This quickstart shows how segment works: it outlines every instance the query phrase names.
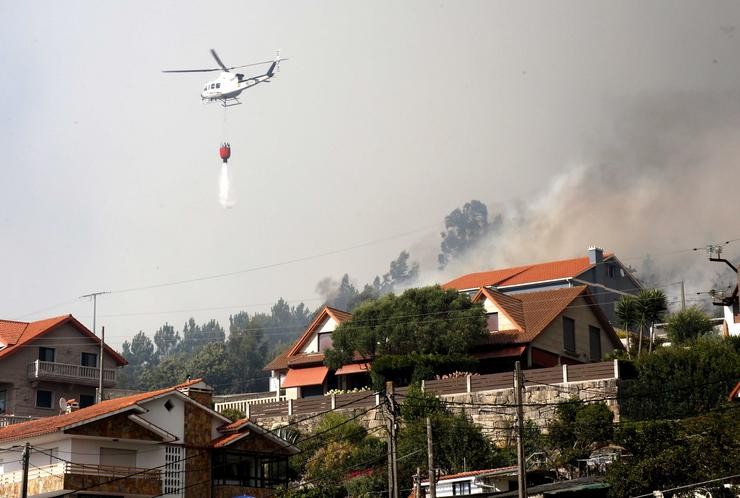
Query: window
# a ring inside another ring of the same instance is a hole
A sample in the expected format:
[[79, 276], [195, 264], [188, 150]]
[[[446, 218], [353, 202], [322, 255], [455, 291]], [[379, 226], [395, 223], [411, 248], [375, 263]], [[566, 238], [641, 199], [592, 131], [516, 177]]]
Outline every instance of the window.
[[0, 414], [5, 413], [7, 409], [7, 390], [0, 390]]
[[210, 87], [212, 89], [216, 88], [215, 87], [215, 84], [211, 84]]
[[213, 480], [216, 485], [238, 485], [246, 487], [267, 488], [275, 488], [287, 483], [287, 458], [279, 456], [268, 456], [231, 450], [233, 451], [214, 453], [212, 463], [212, 472]]
[[487, 314], [487, 329], [492, 332], [497, 331], [499, 330], [499, 326], [498, 313], [495, 312]]
[[597, 361], [601, 360], [602, 355], [601, 344], [601, 336], [599, 327], [590, 326], [589, 327], [590, 353], [590, 359], [593, 361]]
[[174, 403], [169, 399], [165, 402], [164, 406], [168, 412], [172, 410], [174, 407]]
[[216, 87], [217, 89], [220, 88], [220, 83], [216, 83]]
[[94, 353], [90, 353], [82, 352], [81, 355], [81, 365], [88, 367], [97, 367], [97, 357], [98, 355]]
[[453, 483], [453, 496], [464, 495], [471, 495], [471, 484], [468, 480], [468, 482], [459, 482]]
[[318, 348], [319, 352], [323, 352], [327, 349], [331, 348], [333, 343], [332, 338], [331, 332], [324, 333], [318, 333]]
[[95, 403], [95, 397], [94, 395], [86, 394], [80, 394], [79, 397], [79, 408], [83, 408], [94, 405]]
[[563, 317], [563, 340], [564, 350], [568, 352], [576, 352], [575, 335], [575, 324], [574, 320], [567, 317]]
[[39, 347], [39, 356], [38, 358], [40, 361], [53, 362], [55, 361], [55, 348]]
[[52, 408], [52, 402], [53, 394], [51, 391], [41, 390], [36, 390], [36, 407], [41, 408]]
[[607, 271], [608, 277], [613, 278], [615, 278], [617, 275], [617, 267], [614, 265], [607, 265]]

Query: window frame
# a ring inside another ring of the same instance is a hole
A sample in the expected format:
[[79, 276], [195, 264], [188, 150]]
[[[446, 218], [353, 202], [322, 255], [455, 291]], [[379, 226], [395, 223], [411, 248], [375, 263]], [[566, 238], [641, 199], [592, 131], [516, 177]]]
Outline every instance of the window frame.
[[575, 320], [569, 317], [563, 316], [562, 327], [563, 325], [563, 351], [570, 353], [576, 353], [576, 341]]
[[[82, 352], [80, 354], [80, 365], [82, 366], [94, 368], [98, 368], [98, 356], [100, 356], [96, 353]], [[90, 356], [94, 356], [95, 360], [94, 364], [92, 365], [85, 364], [84, 358], [85, 358], [87, 354], [88, 358]]]
[[6, 389], [0, 389], [0, 414], [8, 413], [7, 412], [8, 390]]
[[[35, 404], [35, 408], [48, 409], [53, 409], [54, 392], [49, 390], [43, 389], [36, 389]], [[49, 406], [44, 406], [39, 404], [39, 397], [40, 393], [49, 393]]]
[[[54, 363], [55, 361], [55, 348], [48, 347], [44, 346], [39, 346], [38, 349], [38, 360], [41, 361], [49, 362]], [[51, 360], [46, 359], [42, 358], [42, 353], [46, 353], [47, 352], [51, 352]]]
[[452, 488], [453, 496], [466, 496], [471, 494], [471, 481], [460, 481], [458, 482], [454, 482]]
[[[80, 393], [78, 398], [79, 408], [83, 408], [94, 405], [96, 401], [95, 396], [95, 395]], [[83, 397], [85, 397], [90, 401], [92, 401], [90, 403], [84, 402], [83, 401]]]
[[[589, 324], [589, 357], [591, 361], [600, 361], [603, 355], [603, 351], [601, 341], [601, 329], [598, 327]], [[599, 346], [598, 347], [598, 356], [594, 356], [595, 345]], [[597, 339], [594, 342], [594, 336]]]
[[[499, 312], [492, 312], [486, 314], [486, 325], [489, 332], [499, 332], [500, 330]], [[495, 320], [495, 328], [491, 328], [491, 322]]]

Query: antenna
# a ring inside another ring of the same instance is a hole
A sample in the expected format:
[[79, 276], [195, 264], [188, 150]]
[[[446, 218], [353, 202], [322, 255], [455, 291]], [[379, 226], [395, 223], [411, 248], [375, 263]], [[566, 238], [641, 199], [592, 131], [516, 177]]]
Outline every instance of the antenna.
[[67, 406], [68, 406], [66, 398], [62, 397], [60, 397], [58, 402], [58, 406], [59, 406], [61, 412], [65, 412], [67, 410]]

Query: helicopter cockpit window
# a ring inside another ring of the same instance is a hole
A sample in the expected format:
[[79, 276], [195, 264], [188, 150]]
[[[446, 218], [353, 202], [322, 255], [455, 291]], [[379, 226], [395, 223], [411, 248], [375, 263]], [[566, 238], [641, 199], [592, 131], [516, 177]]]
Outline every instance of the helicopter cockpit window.
[[211, 84], [211, 89], [214, 89], [215, 88], [215, 84]]
[[204, 91], [207, 91], [208, 90], [208, 86], [207, 84], [204, 88]]
[[217, 89], [220, 88], [220, 83], [216, 83], [216, 87]]

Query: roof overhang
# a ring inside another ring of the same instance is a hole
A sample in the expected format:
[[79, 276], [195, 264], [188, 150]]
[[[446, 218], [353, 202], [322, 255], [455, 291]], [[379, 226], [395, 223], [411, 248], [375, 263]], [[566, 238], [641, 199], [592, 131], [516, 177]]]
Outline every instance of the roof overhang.
[[343, 375], [349, 375], [354, 374], [369, 373], [370, 369], [370, 363], [352, 363], [354, 364], [344, 365], [338, 369], [335, 373], [336, 376]]

